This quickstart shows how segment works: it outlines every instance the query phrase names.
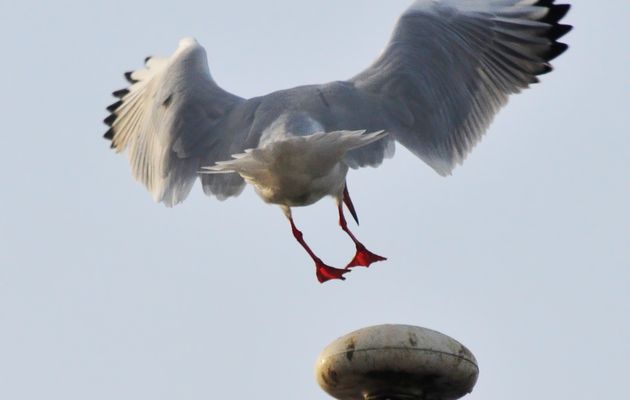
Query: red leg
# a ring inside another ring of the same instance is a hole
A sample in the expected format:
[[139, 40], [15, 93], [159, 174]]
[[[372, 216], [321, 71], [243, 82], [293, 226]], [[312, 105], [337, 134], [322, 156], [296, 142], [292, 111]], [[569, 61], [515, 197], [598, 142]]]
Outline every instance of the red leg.
[[[359, 266], [368, 267], [374, 262], [385, 261], [386, 258], [375, 254], [366, 249], [362, 243], [358, 241], [351, 231], [349, 230], [343, 211], [343, 206], [340, 201], [338, 205], [339, 215], [339, 223], [341, 227], [349, 236], [355, 244], [356, 248], [356, 253], [353, 259], [346, 267], [346, 269]], [[347, 189], [344, 192], [344, 203], [350, 208], [352, 204]], [[354, 208], [353, 206], [350, 211], [353, 212]]]
[[289, 216], [289, 220], [291, 224], [293, 234], [295, 238], [302, 246], [314, 261], [316, 266], [316, 274], [320, 284], [333, 279], [345, 280], [344, 274], [351, 272], [346, 269], [339, 269], [331, 267], [323, 263], [321, 259], [317, 257], [304, 240], [302, 232], [298, 230], [294, 223], [293, 219]]

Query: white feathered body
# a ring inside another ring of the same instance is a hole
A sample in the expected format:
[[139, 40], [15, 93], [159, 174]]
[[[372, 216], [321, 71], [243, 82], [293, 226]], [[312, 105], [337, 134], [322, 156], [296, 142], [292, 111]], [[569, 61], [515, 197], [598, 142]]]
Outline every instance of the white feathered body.
[[311, 205], [326, 196], [340, 197], [344, 191], [346, 178], [349, 168], [343, 160], [348, 151], [367, 145], [386, 136], [384, 131], [367, 134], [363, 131], [342, 131], [312, 134], [303, 136], [294, 135], [280, 127], [263, 136], [265, 142], [259, 147], [233, 156], [234, 160], [218, 162], [216, 166], [204, 168], [206, 173], [237, 173], [253, 186], [260, 197], [266, 202], [290, 207]]

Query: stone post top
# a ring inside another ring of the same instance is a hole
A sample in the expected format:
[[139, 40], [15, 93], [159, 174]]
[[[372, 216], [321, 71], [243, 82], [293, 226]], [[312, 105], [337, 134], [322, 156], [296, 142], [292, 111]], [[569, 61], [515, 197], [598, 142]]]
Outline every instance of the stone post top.
[[471, 392], [477, 380], [479, 371], [475, 357], [467, 348], [450, 337], [429, 329], [406, 325], [379, 325], [358, 330], [336, 340], [323, 350], [318, 359], [316, 366], [316, 377], [321, 387], [332, 396], [341, 400], [383, 400], [387, 399], [450, 400], [458, 399]]

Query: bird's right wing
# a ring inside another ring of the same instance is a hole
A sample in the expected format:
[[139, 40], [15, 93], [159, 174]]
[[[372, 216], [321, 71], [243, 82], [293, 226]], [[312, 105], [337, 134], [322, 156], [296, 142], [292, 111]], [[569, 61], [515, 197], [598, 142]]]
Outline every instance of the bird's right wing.
[[559, 23], [569, 9], [569, 5], [558, 5], [552, 0], [416, 0], [400, 19], [389, 44], [379, 59], [367, 69], [351, 80], [357, 88], [372, 97], [377, 97], [390, 111], [390, 127], [393, 137], [443, 175], [449, 174], [456, 165], [462, 162], [487, 129], [494, 116], [507, 101], [509, 95], [516, 93], [538, 81], [537, 76], [552, 71], [549, 62], [567, 49], [566, 45], [556, 41], [572, 28]]
[[[107, 108], [111, 115], [104, 122], [112, 128], [104, 136], [112, 142], [112, 148], [119, 152], [127, 152], [133, 176], [145, 185], [156, 201], [172, 206], [184, 200], [190, 191], [196, 178], [203, 159], [205, 163], [229, 159], [230, 155], [227, 151], [231, 146], [234, 139], [230, 133], [214, 129], [217, 121], [236, 105], [244, 100], [221, 89], [213, 80], [208, 69], [206, 51], [195, 40], [190, 38], [181, 40], [178, 48], [170, 58], [151, 57], [146, 60], [146, 67], [126, 74], [130, 87], [113, 93], [120, 100]], [[244, 187], [244, 181], [236, 174], [216, 177], [211, 181], [204, 181], [204, 190], [221, 198], [238, 195]]]

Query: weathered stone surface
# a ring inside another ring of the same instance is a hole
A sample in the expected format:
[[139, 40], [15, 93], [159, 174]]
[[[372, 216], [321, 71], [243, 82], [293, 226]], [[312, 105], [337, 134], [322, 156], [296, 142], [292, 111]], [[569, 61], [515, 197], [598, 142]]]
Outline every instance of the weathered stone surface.
[[451, 400], [460, 398], [471, 392], [477, 380], [479, 371], [476, 359], [466, 347], [447, 336], [435, 331], [418, 327], [403, 325], [381, 325], [358, 330], [338, 339], [331, 344], [320, 354], [316, 367], [316, 374], [318, 382], [323, 389], [332, 396], [340, 400], [393, 399]]

